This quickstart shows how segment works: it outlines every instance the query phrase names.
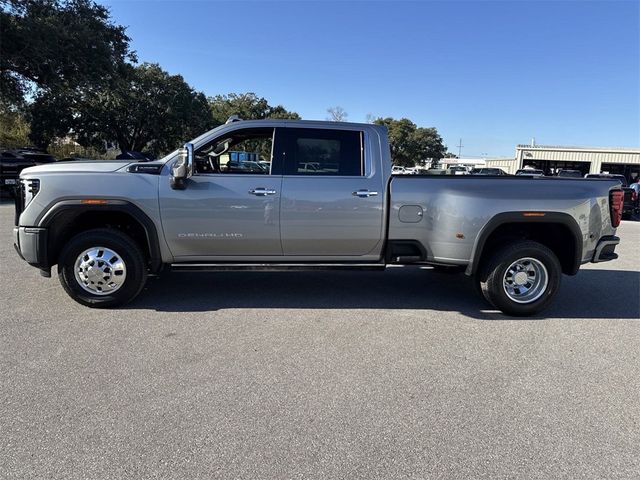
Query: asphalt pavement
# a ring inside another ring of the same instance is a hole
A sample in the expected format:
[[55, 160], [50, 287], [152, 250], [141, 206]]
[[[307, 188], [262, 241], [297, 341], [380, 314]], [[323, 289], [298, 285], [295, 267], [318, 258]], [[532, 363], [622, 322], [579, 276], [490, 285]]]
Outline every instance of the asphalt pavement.
[[529, 319], [510, 319], [489, 308], [474, 292], [469, 278], [414, 268], [393, 268], [383, 272], [285, 272], [169, 273], [150, 280], [140, 297], [128, 307], [116, 310], [91, 310], [66, 297], [56, 278], [46, 279], [16, 256], [11, 241], [13, 206], [3, 199], [0, 210], [0, 478], [94, 479], [125, 478], [367, 479], [434, 478], [640, 478], [640, 222], [622, 222], [618, 261], [585, 266], [576, 277], [565, 277], [556, 302], [541, 316]]

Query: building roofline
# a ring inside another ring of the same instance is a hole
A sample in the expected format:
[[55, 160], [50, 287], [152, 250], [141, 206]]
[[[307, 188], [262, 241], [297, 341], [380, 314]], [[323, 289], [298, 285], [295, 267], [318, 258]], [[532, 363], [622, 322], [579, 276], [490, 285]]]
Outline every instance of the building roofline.
[[598, 147], [576, 146], [543, 145], [534, 145], [534, 146], [523, 144], [516, 145], [516, 150], [546, 150], [587, 152], [592, 151], [619, 153], [633, 153], [640, 154], [640, 147]]

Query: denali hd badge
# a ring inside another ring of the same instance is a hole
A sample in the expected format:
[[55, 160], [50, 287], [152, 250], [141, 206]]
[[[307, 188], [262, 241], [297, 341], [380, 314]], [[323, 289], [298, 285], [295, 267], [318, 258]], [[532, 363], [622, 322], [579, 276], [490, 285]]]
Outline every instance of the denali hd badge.
[[185, 238], [192, 239], [212, 239], [235, 238], [242, 238], [244, 234], [238, 233], [212, 233], [207, 232], [203, 233], [178, 233], [178, 238], [185, 239]]

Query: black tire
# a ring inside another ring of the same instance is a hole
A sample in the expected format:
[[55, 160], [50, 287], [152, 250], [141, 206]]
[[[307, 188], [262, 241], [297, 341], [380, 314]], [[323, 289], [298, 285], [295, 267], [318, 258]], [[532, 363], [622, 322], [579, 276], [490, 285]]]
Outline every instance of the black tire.
[[[505, 314], [513, 316], [529, 316], [540, 312], [552, 302], [558, 291], [561, 282], [562, 268], [556, 256], [548, 247], [534, 241], [522, 240], [499, 248], [492, 254], [482, 266], [478, 280], [481, 293], [487, 301]], [[527, 258], [536, 260], [544, 265], [547, 279], [546, 286], [540, 286], [539, 298], [533, 298], [525, 303], [519, 303], [511, 298], [505, 290], [509, 287], [504, 285], [506, 272], [514, 262]]]
[[[109, 308], [119, 306], [127, 303], [134, 299], [141, 291], [145, 284], [147, 276], [145, 257], [137, 243], [127, 235], [116, 230], [106, 228], [89, 230], [81, 233], [72, 238], [63, 249], [58, 259], [58, 277], [66, 293], [74, 300], [83, 305], [94, 308]], [[75, 277], [75, 263], [80, 254], [86, 250], [98, 246], [108, 248], [118, 253], [126, 266], [126, 278], [120, 287], [112, 293], [100, 295], [89, 292], [82, 287]]]

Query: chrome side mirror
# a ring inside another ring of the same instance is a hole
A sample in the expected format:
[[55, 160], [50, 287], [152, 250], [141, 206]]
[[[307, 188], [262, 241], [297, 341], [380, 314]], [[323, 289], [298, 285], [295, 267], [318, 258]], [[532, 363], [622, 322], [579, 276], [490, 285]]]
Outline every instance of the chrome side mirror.
[[171, 168], [170, 184], [172, 189], [185, 189], [186, 187], [185, 181], [193, 175], [194, 169], [194, 146], [190, 143], [186, 143], [183, 148], [179, 150], [178, 158], [174, 163]]

